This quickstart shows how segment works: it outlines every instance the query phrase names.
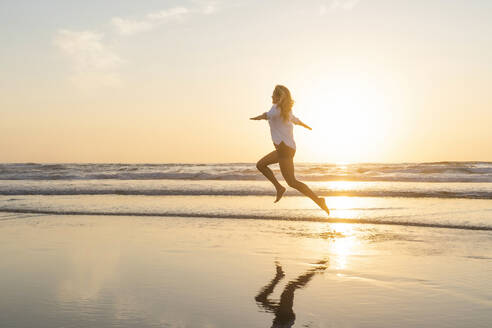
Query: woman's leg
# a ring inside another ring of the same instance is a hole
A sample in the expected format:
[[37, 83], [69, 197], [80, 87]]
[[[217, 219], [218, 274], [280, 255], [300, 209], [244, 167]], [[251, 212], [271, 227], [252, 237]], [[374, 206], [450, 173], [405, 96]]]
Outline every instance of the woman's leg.
[[271, 170], [271, 169], [267, 166], [278, 162], [278, 156], [277, 151], [273, 151], [259, 160], [256, 165], [257, 169], [275, 186], [277, 193], [275, 202], [279, 201], [283, 195], [286, 189], [280, 184]]
[[285, 180], [289, 186], [297, 190], [306, 196], [312, 199], [318, 206], [324, 210], [329, 214], [329, 211], [326, 205], [324, 198], [317, 196], [307, 185], [296, 179], [294, 173], [294, 169], [293, 156], [287, 156], [279, 158], [279, 163], [281, 172]]
[[279, 163], [281, 172], [287, 184], [291, 187], [297, 190], [317, 203], [318, 201], [318, 196], [306, 185], [300, 181], [295, 178], [294, 171], [293, 157], [284, 157], [279, 159]]

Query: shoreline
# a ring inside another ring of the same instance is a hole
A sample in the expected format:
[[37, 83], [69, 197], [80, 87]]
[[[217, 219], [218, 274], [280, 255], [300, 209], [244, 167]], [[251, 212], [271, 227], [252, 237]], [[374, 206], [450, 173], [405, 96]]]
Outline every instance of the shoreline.
[[308, 222], [331, 223], [340, 223], [362, 225], [378, 225], [408, 227], [433, 228], [440, 229], [466, 230], [477, 231], [492, 231], [492, 227], [484, 226], [470, 226], [446, 224], [427, 223], [419, 222], [404, 222], [362, 219], [326, 218], [297, 218], [267, 217], [251, 216], [240, 214], [235, 216], [231, 215], [227, 215], [199, 213], [195, 214], [191, 213], [152, 213], [130, 212], [117, 212], [117, 213], [81, 211], [58, 211], [40, 210], [18, 209], [0, 209], [0, 213], [13, 214], [28, 214], [66, 216], [102, 216], [123, 217], [127, 216], [138, 217], [171, 218], [184, 218], [223, 219], [246, 220], [266, 220], [294, 222]]

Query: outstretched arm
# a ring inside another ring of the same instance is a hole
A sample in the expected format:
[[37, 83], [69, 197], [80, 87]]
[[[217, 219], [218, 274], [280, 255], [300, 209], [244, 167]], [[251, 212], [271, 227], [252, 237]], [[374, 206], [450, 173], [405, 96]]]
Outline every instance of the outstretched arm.
[[312, 130], [312, 128], [306, 124], [301, 121], [300, 119], [293, 115], [292, 115], [291, 119], [292, 123], [293, 123], [297, 125], [299, 125], [307, 129]]
[[301, 126], [309, 130], [312, 130], [312, 128], [306, 124], [299, 120], [298, 120], [295, 122], [293, 123]]
[[264, 120], [268, 119], [267, 116], [266, 112], [262, 114], [255, 117], [250, 118], [250, 120]]

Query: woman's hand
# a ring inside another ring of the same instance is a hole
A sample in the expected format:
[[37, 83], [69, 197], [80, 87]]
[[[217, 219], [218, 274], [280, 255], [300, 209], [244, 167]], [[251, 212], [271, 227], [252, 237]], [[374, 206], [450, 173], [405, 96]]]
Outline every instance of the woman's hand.
[[267, 119], [266, 113], [264, 113], [255, 117], [250, 118], [250, 120], [260, 120]]

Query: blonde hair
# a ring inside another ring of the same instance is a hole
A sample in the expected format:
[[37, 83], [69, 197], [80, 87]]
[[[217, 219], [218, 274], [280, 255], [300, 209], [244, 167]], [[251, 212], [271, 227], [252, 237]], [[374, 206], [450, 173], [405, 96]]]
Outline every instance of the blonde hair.
[[282, 85], [276, 85], [276, 86], [273, 93], [279, 100], [277, 104], [281, 111], [281, 116], [284, 121], [288, 121], [294, 102], [291, 96], [291, 94], [288, 88]]

